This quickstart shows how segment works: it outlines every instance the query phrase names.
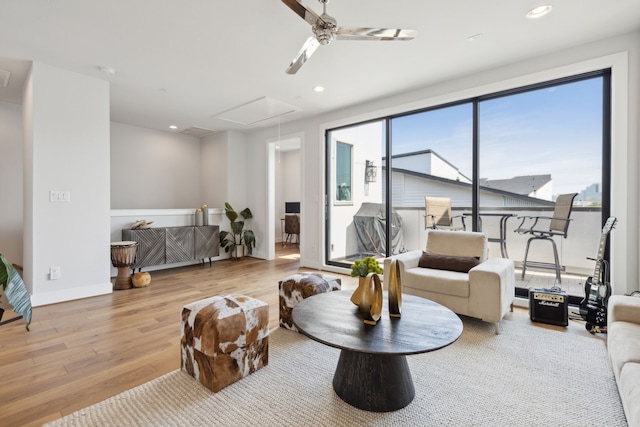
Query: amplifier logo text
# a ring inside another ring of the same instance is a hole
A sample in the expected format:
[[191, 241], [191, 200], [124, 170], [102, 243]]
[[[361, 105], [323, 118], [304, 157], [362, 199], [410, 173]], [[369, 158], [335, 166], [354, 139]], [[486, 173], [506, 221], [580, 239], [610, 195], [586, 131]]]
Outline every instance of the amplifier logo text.
[[539, 301], [538, 304], [541, 305], [553, 307], [559, 307], [559, 303], [558, 302], [544, 301]]

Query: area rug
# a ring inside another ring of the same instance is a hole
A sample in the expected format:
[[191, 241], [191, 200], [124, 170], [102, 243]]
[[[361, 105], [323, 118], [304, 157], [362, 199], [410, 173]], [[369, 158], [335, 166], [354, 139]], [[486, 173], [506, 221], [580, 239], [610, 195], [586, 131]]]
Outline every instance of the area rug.
[[333, 391], [332, 380], [340, 350], [320, 344], [292, 331], [277, 329], [271, 333], [268, 366], [216, 393], [212, 393], [186, 374], [178, 370], [50, 423], [45, 426], [386, 426], [579, 426], [594, 425], [627, 426], [613, 375], [608, 362], [604, 340], [540, 327], [521, 320], [502, 320], [500, 335], [494, 335], [492, 325], [463, 317], [464, 331], [458, 341], [443, 349], [426, 354], [407, 356], [417, 392], [415, 398], [406, 408], [388, 413], [372, 413], [357, 409], [343, 402]]

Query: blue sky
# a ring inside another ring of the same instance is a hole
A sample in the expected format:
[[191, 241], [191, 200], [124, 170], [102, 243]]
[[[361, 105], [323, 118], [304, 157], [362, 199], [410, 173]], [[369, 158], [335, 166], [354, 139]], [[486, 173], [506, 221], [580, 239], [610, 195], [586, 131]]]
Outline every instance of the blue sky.
[[[492, 179], [507, 179], [518, 175], [552, 174], [554, 194], [580, 191], [593, 183], [601, 183], [602, 137], [602, 78], [594, 78], [550, 88], [484, 101], [480, 105], [480, 177]], [[392, 125], [393, 155], [430, 148], [459, 168], [462, 173], [471, 177], [471, 124], [472, 106], [465, 104], [395, 119]]]

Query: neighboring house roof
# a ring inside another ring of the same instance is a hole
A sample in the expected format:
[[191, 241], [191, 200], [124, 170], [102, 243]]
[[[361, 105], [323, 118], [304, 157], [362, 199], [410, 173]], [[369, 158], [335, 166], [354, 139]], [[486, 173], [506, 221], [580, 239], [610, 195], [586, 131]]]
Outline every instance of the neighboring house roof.
[[[459, 168], [436, 152], [431, 149], [427, 149], [423, 150], [405, 153], [395, 154], [390, 157], [393, 159], [407, 157], [415, 157], [424, 154], [430, 154], [435, 156], [448, 165], [454, 170], [461, 176], [470, 181], [472, 181], [472, 179], [468, 177], [461, 172], [460, 172]], [[387, 156], [382, 157], [383, 166], [386, 166], [386, 162]], [[393, 168], [393, 170], [397, 170], [397, 168]]]
[[[520, 200], [534, 206], [554, 206], [556, 202], [530, 197], [526, 194], [517, 193], [495, 188], [488, 187], [481, 183], [480, 190]], [[396, 168], [392, 168], [392, 172], [402, 173], [422, 178], [428, 180], [435, 181], [465, 187], [471, 189], [472, 184], [462, 182], [427, 174], [417, 172], [410, 170]], [[383, 166], [383, 171], [387, 168]], [[550, 177], [550, 175], [544, 175]]]
[[533, 193], [538, 190], [551, 181], [551, 174], [544, 174], [542, 175], [537, 175], [517, 176], [510, 179], [489, 180], [485, 179], [480, 179], [480, 184], [482, 187], [505, 191], [508, 192], [521, 195], [528, 195]]

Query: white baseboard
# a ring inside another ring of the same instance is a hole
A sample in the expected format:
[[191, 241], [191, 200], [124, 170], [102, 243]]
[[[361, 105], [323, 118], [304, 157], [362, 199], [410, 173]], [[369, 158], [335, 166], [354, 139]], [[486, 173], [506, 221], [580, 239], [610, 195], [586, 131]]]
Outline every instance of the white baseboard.
[[39, 293], [31, 296], [31, 302], [33, 307], [35, 307], [68, 301], [86, 298], [101, 295], [109, 294], [113, 292], [113, 284], [109, 281], [108, 283], [77, 287], [61, 290], [56, 290], [55, 292]]

